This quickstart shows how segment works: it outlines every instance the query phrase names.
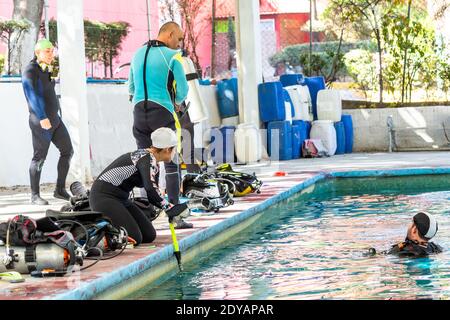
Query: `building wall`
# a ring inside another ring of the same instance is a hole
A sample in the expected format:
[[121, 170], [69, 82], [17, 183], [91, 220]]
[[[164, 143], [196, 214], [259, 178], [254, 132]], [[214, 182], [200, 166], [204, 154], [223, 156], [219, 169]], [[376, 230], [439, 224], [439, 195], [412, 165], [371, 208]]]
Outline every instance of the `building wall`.
[[438, 106], [434, 107], [419, 107], [397, 108], [344, 110], [344, 113], [352, 115], [354, 126], [354, 150], [357, 152], [367, 152], [388, 151], [389, 145], [389, 132], [387, 124], [387, 119], [389, 115], [393, 116], [394, 127], [396, 131], [395, 136], [396, 141], [400, 149], [409, 149], [422, 148], [431, 150], [446, 147], [450, 147], [450, 141], [448, 141], [445, 134], [450, 138], [450, 106]]
[[[124, 41], [122, 45], [121, 53], [114, 61], [113, 71], [119, 66], [130, 61], [134, 53], [142, 44], [148, 40], [148, 36], [146, 0], [132, 0], [128, 1], [120, 0], [83, 0], [85, 19], [94, 20], [105, 22], [122, 21], [126, 21], [131, 24], [130, 33]], [[158, 0], [149, 0], [150, 7], [151, 27], [151, 36], [156, 38], [160, 23], [159, 18]], [[13, 0], [0, 0], [0, 18], [11, 19], [13, 10]], [[56, 18], [56, 9], [57, 0], [49, 0], [49, 18]], [[94, 77], [104, 77], [104, 69], [102, 65], [94, 65]], [[119, 73], [115, 76], [124, 78], [128, 77], [128, 67]], [[91, 65], [88, 63], [87, 68], [88, 75], [91, 76]], [[0, 48], [0, 53], [6, 52], [4, 46]]]

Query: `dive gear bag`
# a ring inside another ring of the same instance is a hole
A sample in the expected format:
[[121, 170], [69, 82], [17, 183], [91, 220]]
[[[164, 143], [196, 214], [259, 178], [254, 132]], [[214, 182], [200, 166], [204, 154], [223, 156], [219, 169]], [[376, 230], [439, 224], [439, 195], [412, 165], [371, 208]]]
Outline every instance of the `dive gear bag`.
[[213, 211], [218, 212], [220, 209], [228, 206], [234, 204], [232, 197], [232, 192], [230, 192], [229, 185], [222, 181], [217, 180], [213, 174], [204, 173], [202, 174], [187, 174], [183, 177], [182, 186], [182, 194], [183, 196], [193, 200], [199, 200], [206, 211]]
[[260, 189], [262, 186], [262, 181], [257, 178], [255, 173], [249, 174], [241, 172], [233, 171], [233, 170], [230, 164], [226, 163], [216, 167], [214, 173], [216, 178], [220, 179], [229, 185], [230, 190], [234, 190], [233, 194], [237, 197], [241, 197], [251, 193], [255, 192], [259, 194], [261, 192]]

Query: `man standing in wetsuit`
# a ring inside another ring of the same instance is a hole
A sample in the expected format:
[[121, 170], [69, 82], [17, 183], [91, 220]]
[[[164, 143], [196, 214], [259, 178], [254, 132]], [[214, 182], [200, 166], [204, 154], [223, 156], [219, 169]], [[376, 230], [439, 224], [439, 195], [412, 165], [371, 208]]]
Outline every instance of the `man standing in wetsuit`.
[[35, 46], [35, 57], [25, 69], [22, 75], [22, 83], [30, 114], [29, 117], [29, 124], [32, 134], [33, 152], [33, 156], [29, 170], [31, 191], [31, 203], [39, 205], [48, 205], [48, 201], [40, 197], [40, 180], [42, 168], [46, 158], [51, 141], [57, 147], [60, 153], [60, 157], [57, 167], [58, 175], [54, 197], [60, 199], [69, 200], [70, 196], [65, 189], [66, 178], [69, 170], [71, 158], [73, 154], [73, 150], [69, 134], [59, 114], [60, 106], [55, 91], [55, 82], [51, 77], [52, 68], [51, 64], [54, 58], [53, 46], [51, 42], [46, 39], [42, 39], [37, 42]]
[[[168, 22], [161, 27], [157, 39], [150, 41], [136, 52], [131, 63], [129, 79], [129, 91], [134, 107], [134, 114], [133, 133], [139, 149], [144, 149], [152, 146], [151, 135], [157, 128], [167, 127], [177, 131], [177, 136], [181, 137], [181, 129], [176, 112], [187, 96], [188, 90], [188, 85], [182, 63], [182, 57], [180, 49], [183, 38], [183, 33], [179, 25], [174, 22]], [[178, 161], [175, 160], [165, 164], [167, 195], [171, 204], [179, 204], [180, 183], [181, 179], [179, 169]], [[192, 227], [191, 224], [184, 227]]]

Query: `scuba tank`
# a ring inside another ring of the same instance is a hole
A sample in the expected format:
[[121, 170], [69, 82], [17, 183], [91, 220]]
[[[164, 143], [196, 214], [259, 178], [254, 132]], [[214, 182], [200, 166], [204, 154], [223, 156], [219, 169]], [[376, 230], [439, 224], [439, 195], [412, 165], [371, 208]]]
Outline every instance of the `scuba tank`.
[[225, 207], [234, 204], [232, 197], [233, 191], [230, 191], [228, 184], [218, 180], [212, 175], [206, 173], [202, 174], [188, 174], [183, 177], [182, 186], [182, 195], [193, 200], [201, 200], [204, 210], [216, 212]]
[[230, 164], [223, 164], [215, 168], [214, 176], [229, 185], [230, 189], [234, 189], [233, 195], [237, 197], [241, 197], [251, 193], [255, 192], [259, 194], [261, 192], [260, 189], [262, 186], [262, 181], [257, 178], [255, 172], [253, 175], [245, 173], [233, 171]]
[[49, 273], [56, 272], [63, 276], [67, 272], [76, 264], [81, 266], [86, 255], [86, 251], [78, 247], [73, 237], [70, 233], [60, 229], [57, 225], [47, 218], [43, 218], [36, 220], [30, 218], [22, 215], [18, 215], [6, 222], [0, 223], [0, 239], [4, 246], [0, 247], [0, 272], [7, 272], [12, 271], [23, 273], [40, 274], [45, 271]]
[[[36, 271], [41, 271], [50, 269], [57, 271], [64, 271], [75, 265], [76, 259], [76, 255], [73, 249], [71, 250], [63, 248], [55, 244], [47, 243], [44, 243], [31, 246], [15, 246], [9, 247], [9, 251], [7, 254], [4, 250], [0, 250], [0, 272], [15, 271], [23, 274], [27, 274]], [[7, 263], [2, 263], [6, 261], [10, 261]], [[10, 260], [11, 256], [14, 257]]]

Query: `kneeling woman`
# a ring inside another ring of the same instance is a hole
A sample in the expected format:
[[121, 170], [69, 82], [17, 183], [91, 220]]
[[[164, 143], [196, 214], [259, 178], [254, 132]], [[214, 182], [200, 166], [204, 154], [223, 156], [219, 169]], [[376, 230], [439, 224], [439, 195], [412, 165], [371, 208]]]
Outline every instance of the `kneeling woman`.
[[111, 163], [98, 177], [93, 184], [90, 195], [90, 203], [92, 210], [101, 212], [110, 218], [114, 225], [124, 227], [128, 233], [138, 244], [152, 242], [156, 236], [156, 232], [149, 218], [143, 213], [141, 209], [134, 204], [129, 199], [130, 192], [136, 187], [143, 188], [146, 190], [149, 202], [158, 208], [166, 210], [172, 206], [161, 196], [157, 183], [157, 178], [159, 171], [158, 162], [162, 161], [167, 162], [171, 161], [176, 152], [177, 137], [174, 131], [168, 128], [161, 128], [154, 131], [151, 136], [152, 143], [152, 147], [124, 154]]

